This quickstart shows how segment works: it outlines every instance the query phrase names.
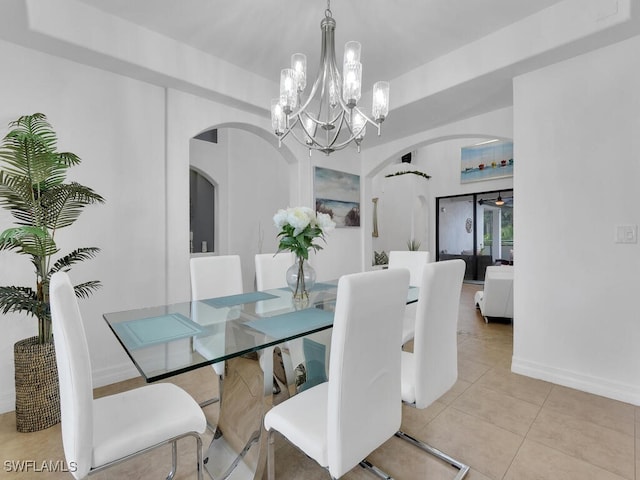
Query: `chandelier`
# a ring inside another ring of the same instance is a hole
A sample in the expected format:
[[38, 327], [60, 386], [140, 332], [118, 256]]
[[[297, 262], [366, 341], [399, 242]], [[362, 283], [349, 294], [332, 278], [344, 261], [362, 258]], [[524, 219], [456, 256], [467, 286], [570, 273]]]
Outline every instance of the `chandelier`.
[[369, 123], [376, 128], [379, 137], [382, 123], [388, 114], [389, 100], [389, 83], [381, 80], [373, 85], [372, 116], [368, 116], [356, 105], [361, 97], [362, 65], [360, 61], [361, 46], [359, 42], [350, 41], [345, 44], [342, 75], [338, 69], [336, 60], [334, 36], [336, 24], [330, 9], [330, 0], [328, 0], [324, 18], [321, 22], [322, 40], [319, 72], [306, 99], [304, 93], [307, 84], [306, 63], [306, 56], [298, 52], [291, 56], [291, 68], [282, 69], [280, 79], [280, 97], [271, 101], [271, 115], [272, 127], [281, 145], [283, 139], [290, 134], [300, 143], [308, 148], [311, 155], [312, 150], [318, 150], [328, 155], [333, 152], [344, 148], [352, 142], [356, 144], [358, 153]]

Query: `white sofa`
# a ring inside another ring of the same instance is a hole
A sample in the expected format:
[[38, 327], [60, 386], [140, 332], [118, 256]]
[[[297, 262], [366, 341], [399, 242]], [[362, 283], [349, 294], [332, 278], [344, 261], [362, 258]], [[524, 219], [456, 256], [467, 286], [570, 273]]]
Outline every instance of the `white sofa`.
[[476, 306], [480, 311], [487, 323], [490, 317], [508, 318], [513, 319], [513, 266], [505, 265], [500, 266], [491, 266], [486, 268], [484, 286], [484, 290], [476, 292], [474, 299]]

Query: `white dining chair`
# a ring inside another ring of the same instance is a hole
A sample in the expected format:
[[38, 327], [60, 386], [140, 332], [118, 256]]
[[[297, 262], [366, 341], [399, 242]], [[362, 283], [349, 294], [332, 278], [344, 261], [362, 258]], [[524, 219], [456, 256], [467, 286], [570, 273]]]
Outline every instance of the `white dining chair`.
[[[390, 251], [389, 254], [388, 268], [407, 268], [410, 272], [410, 286], [419, 287], [422, 280], [422, 273], [424, 266], [430, 262], [430, 253], [427, 251]], [[406, 305], [403, 315], [403, 327], [402, 344], [409, 342], [414, 337], [416, 312], [416, 303]]]
[[[223, 255], [217, 256], [194, 257], [190, 259], [191, 298], [193, 302], [207, 299], [239, 294], [243, 293], [241, 262], [239, 255]], [[201, 408], [219, 401], [222, 397], [224, 370], [224, 362], [220, 362], [211, 365], [218, 377], [219, 397], [206, 400], [200, 403]], [[207, 345], [198, 339], [194, 343], [196, 350], [200, 350], [207, 357]], [[200, 323], [199, 318], [194, 318], [195, 323]]]
[[281, 252], [277, 253], [255, 254], [256, 287], [258, 291], [287, 287], [286, 278], [286, 273], [289, 267], [293, 265], [295, 261], [294, 255], [290, 252]]
[[[458, 316], [462, 284], [465, 270], [465, 262], [459, 259], [430, 263], [424, 267], [418, 301], [413, 352], [402, 351], [402, 401], [412, 407], [423, 409], [431, 405], [454, 385], [458, 377], [457, 354], [457, 334]], [[455, 480], [461, 480], [467, 473], [470, 467], [431, 446], [414, 438], [402, 431], [398, 431], [397, 436], [450, 464], [459, 470]]]
[[275, 475], [274, 456], [274, 433], [278, 431], [291, 442], [328, 471], [333, 478], [339, 478], [358, 464], [381, 474], [380, 470], [364, 460], [370, 453], [395, 434], [401, 424], [400, 355], [401, 322], [393, 319], [399, 319], [405, 304], [410, 276], [406, 269], [396, 269], [350, 274], [339, 279], [331, 345], [332, 354], [329, 363], [329, 380], [297, 394], [272, 408], [265, 416], [264, 425], [268, 433], [268, 479], [273, 480]]
[[[295, 263], [295, 256], [290, 252], [279, 252], [275, 253], [270, 253], [256, 254], [254, 258], [256, 277], [256, 287], [258, 291], [268, 290], [287, 287], [286, 276], [286, 271]], [[293, 368], [293, 362], [290, 356], [290, 349], [296, 346], [287, 344], [285, 349], [280, 349], [282, 357], [282, 361], [286, 379], [282, 379], [286, 384], [291, 385], [295, 382], [295, 376]]]
[[65, 458], [71, 474], [78, 480], [119, 463], [132, 457], [168, 443], [172, 444], [172, 468], [167, 479], [173, 478], [177, 469], [177, 440], [189, 436], [195, 437], [197, 445], [197, 469], [198, 479], [202, 479], [202, 444], [200, 435], [206, 428], [205, 417], [197, 402], [185, 391], [173, 384], [163, 383], [145, 386], [132, 390], [100, 398], [94, 400], [90, 357], [84, 328], [73, 287], [66, 272], [57, 272], [50, 279], [50, 304], [57, 364], [59, 375], [61, 410], [61, 428]]
[[[285, 342], [281, 349], [282, 361], [285, 373], [287, 385], [293, 385], [295, 381], [295, 368], [304, 364], [306, 380], [311, 383], [317, 379], [326, 379], [325, 367], [331, 350], [327, 346], [330, 341], [330, 332], [324, 331], [307, 336], [303, 339], [296, 339]], [[286, 271], [295, 263], [295, 256], [290, 252], [255, 254], [256, 286], [259, 291], [281, 288], [287, 288]], [[307, 353], [312, 350], [317, 358], [314, 362], [314, 368], [307, 364]]]

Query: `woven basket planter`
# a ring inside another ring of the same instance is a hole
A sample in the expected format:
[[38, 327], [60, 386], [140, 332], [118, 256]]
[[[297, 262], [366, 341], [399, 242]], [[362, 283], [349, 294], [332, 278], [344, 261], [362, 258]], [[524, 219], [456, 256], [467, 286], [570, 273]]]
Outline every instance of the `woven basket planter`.
[[59, 383], [54, 347], [54, 343], [38, 344], [38, 337], [31, 337], [20, 341], [14, 344], [15, 383], [16, 393], [16, 427], [19, 432], [33, 432], [47, 428], [60, 422], [60, 406]]

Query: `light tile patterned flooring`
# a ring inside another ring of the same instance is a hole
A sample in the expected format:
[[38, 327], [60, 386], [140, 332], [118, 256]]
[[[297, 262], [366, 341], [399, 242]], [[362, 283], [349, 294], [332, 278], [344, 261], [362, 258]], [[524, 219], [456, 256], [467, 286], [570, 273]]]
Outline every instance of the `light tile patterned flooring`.
[[[473, 295], [480, 286], [464, 284], [461, 302], [459, 328], [459, 379], [453, 388], [429, 408], [420, 411], [403, 405], [403, 428], [406, 432], [431, 444], [470, 465], [469, 480], [640, 480], [640, 407], [589, 394], [511, 373], [512, 325], [502, 323], [485, 323], [473, 306]], [[63, 460], [59, 425], [40, 432], [26, 434], [16, 433], [14, 413], [0, 415], [0, 479], [71, 479], [70, 473], [30, 472], [17, 473], [7, 468], [7, 461], [34, 460], [38, 466], [44, 461]], [[455, 471], [400, 439], [393, 437], [368, 458], [397, 479], [452, 479]], [[164, 447], [156, 451], [95, 475], [95, 479], [128, 478], [164, 478], [170, 467], [170, 450]], [[276, 448], [276, 473], [278, 479], [329, 479], [328, 474], [282, 438], [278, 438]], [[198, 400], [205, 400], [217, 386], [210, 368], [201, 370], [176, 377], [173, 381], [185, 388]], [[193, 464], [195, 443], [185, 439], [180, 445], [179, 479], [196, 478]], [[142, 385], [140, 378], [96, 390], [97, 396]], [[343, 478], [352, 480], [376, 478], [357, 466]], [[218, 408], [214, 405], [206, 409], [208, 418], [215, 424]], [[206, 446], [211, 438], [208, 433], [203, 440]]]

